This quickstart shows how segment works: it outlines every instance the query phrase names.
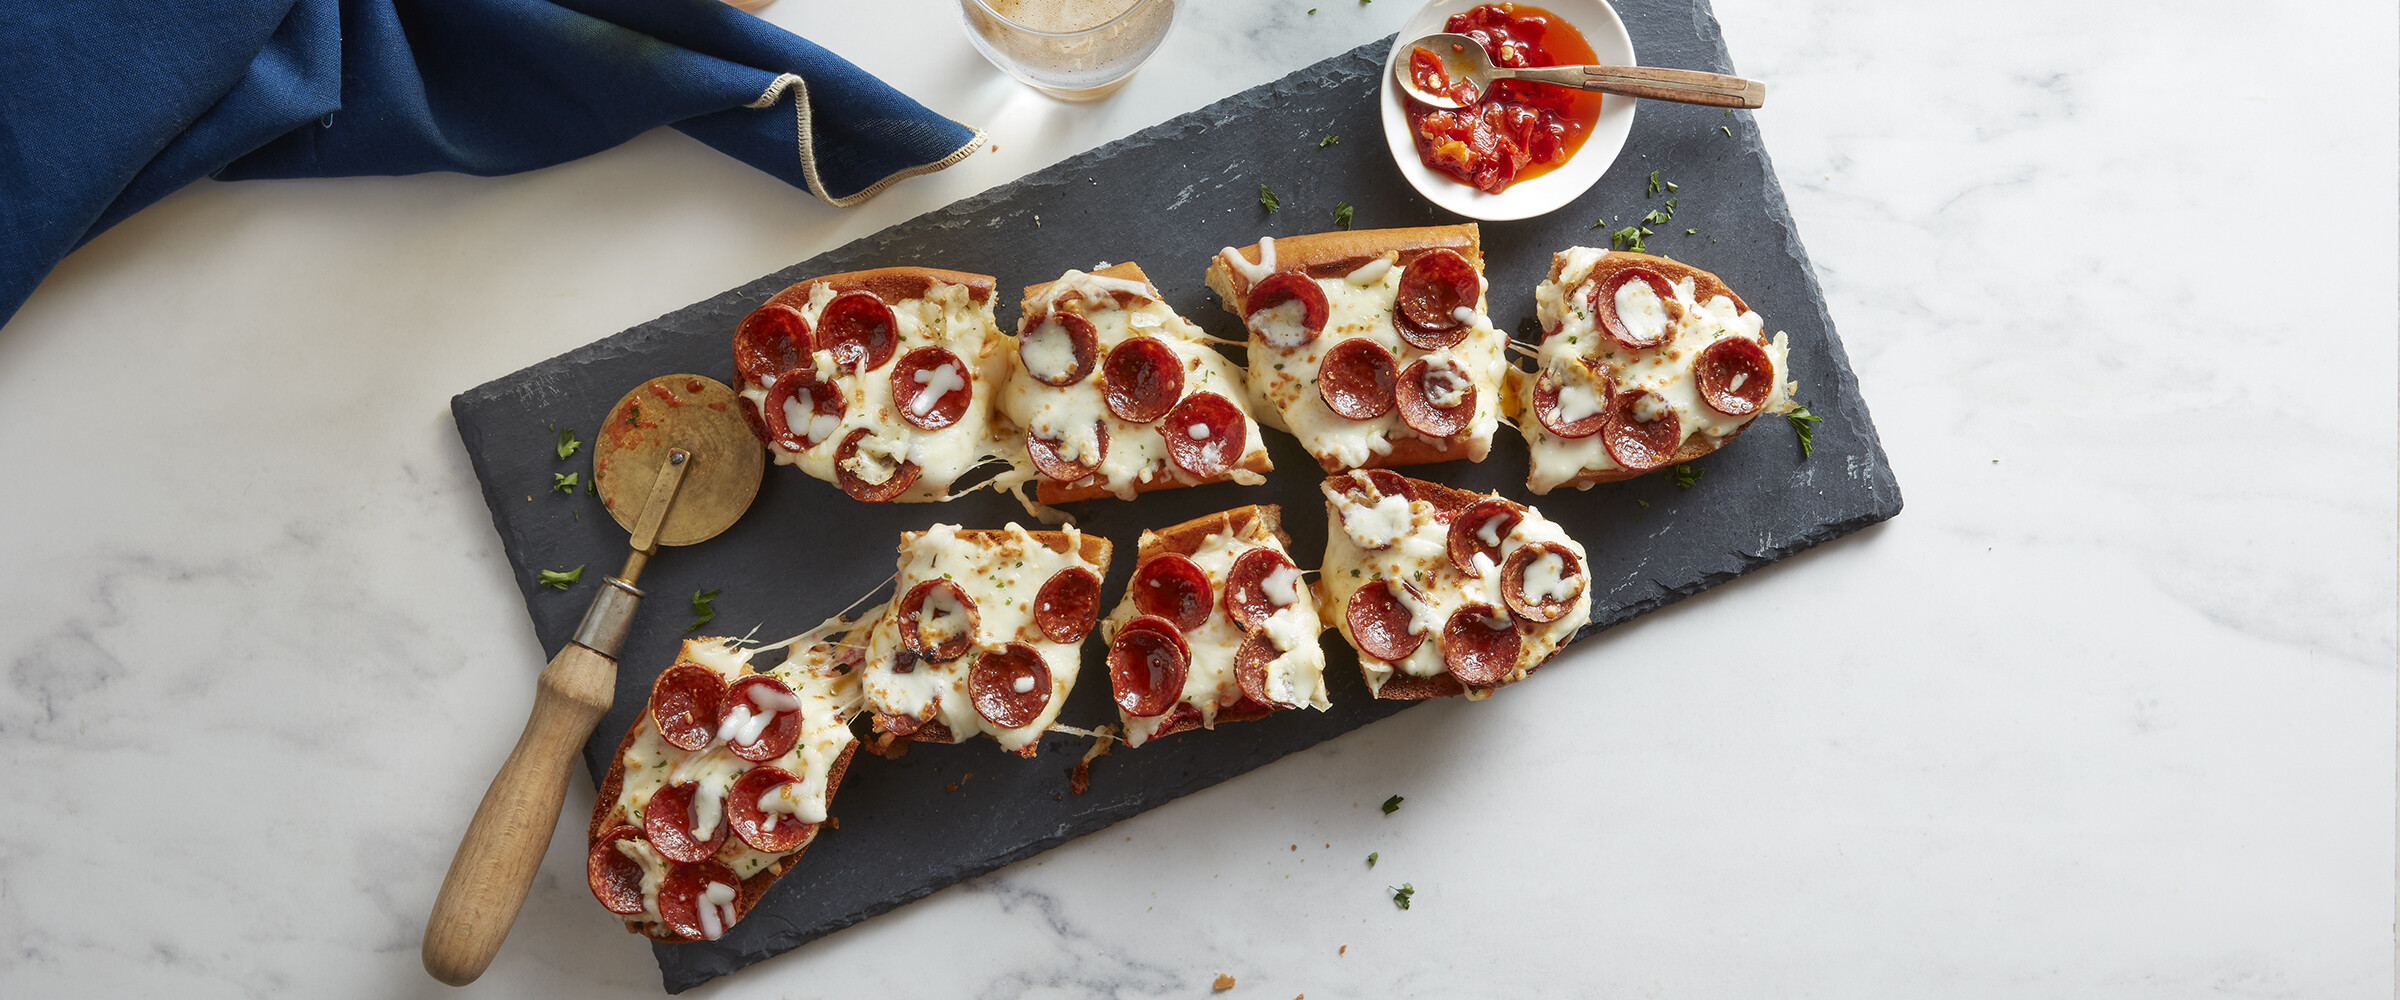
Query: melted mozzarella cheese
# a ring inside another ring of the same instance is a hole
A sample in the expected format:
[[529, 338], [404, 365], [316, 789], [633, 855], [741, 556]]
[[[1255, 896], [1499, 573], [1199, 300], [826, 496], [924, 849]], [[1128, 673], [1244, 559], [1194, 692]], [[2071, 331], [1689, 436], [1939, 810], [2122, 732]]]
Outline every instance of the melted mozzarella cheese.
[[1276, 350], [1286, 350], [1299, 346], [1306, 336], [1305, 321], [1307, 311], [1305, 303], [1294, 299], [1252, 313], [1246, 321], [1246, 328]]
[[1339, 520], [1345, 533], [1362, 548], [1377, 549], [1388, 546], [1410, 533], [1413, 515], [1411, 502], [1405, 497], [1394, 494], [1380, 497], [1373, 505], [1353, 502], [1342, 507]]
[[739, 917], [735, 904], [739, 897], [738, 886], [711, 880], [697, 897], [697, 914], [705, 940], [718, 940], [726, 929]]
[[1279, 607], [1289, 606], [1298, 602], [1301, 594], [1301, 575], [1295, 566], [1284, 565], [1269, 573], [1262, 582], [1262, 591], [1272, 605]]
[[921, 387], [909, 404], [910, 412], [919, 417], [926, 416], [943, 397], [952, 392], [967, 386], [956, 363], [945, 363], [931, 370], [914, 372], [912, 376], [913, 381]]
[[1074, 341], [1054, 315], [1021, 335], [1019, 342], [1019, 356], [1024, 369], [1038, 379], [1046, 381], [1060, 380], [1073, 372], [1077, 366]]
[[[1281, 546], [1260, 519], [1253, 518], [1239, 531], [1221, 531], [1210, 535], [1188, 556], [1208, 580], [1217, 605], [1202, 626], [1183, 635], [1190, 650], [1185, 681], [1177, 701], [1198, 710], [1204, 727], [1213, 728], [1218, 711], [1239, 701], [1242, 695], [1234, 663], [1245, 636], [1222, 607], [1226, 583], [1234, 563], [1251, 549], [1268, 548], [1281, 552]], [[1321, 711], [1331, 707], [1323, 681], [1323, 651], [1316, 638], [1323, 631], [1313, 603], [1299, 599], [1298, 570], [1286, 567], [1269, 574], [1263, 586], [1273, 610], [1262, 625], [1278, 655], [1266, 665], [1265, 694], [1282, 706], [1304, 705]], [[1139, 747], [1176, 715], [1174, 709], [1153, 717], [1130, 716], [1119, 710], [1127, 746]], [[1117, 630], [1139, 613], [1129, 593], [1103, 622], [1102, 633], [1112, 640]], [[1146, 549], [1153, 544], [1147, 531], [1142, 541]]]
[[[1561, 372], [1587, 360], [1623, 391], [1645, 390], [1653, 396], [1636, 416], [1654, 420], [1671, 410], [1678, 417], [1685, 442], [1697, 435], [1723, 439], [1760, 414], [1787, 412], [1791, 409], [1787, 336], [1779, 331], [1764, 347], [1773, 367], [1773, 389], [1758, 411], [1749, 416], [1728, 416], [1705, 404], [1692, 368], [1701, 352], [1717, 340], [1735, 336], [1757, 340], [1763, 331], [1763, 318], [1736, 305], [1731, 297], [1719, 294], [1701, 302], [1691, 277], [1672, 282], [1673, 303], [1661, 298], [1643, 281], [1626, 281], [1615, 293], [1620, 316], [1635, 324], [1650, 322], [1642, 310], [1654, 308], [1661, 328], [1668, 316], [1679, 313], [1664, 344], [1629, 352], [1600, 330], [1583, 297], [1583, 284], [1608, 251], [1578, 246], [1557, 255], [1558, 278], [1544, 281], [1536, 290], [1537, 317], [1545, 330], [1555, 330], [1540, 344], [1538, 368]], [[1555, 436], [1536, 420], [1521, 421], [1531, 455], [1528, 488], [1541, 495], [1582, 474], [1622, 469], [1606, 451], [1602, 434], [1572, 439]], [[1600, 411], [1600, 393], [1571, 378], [1560, 394], [1560, 416], [1573, 421]], [[1527, 379], [1523, 404], [1530, 409], [1533, 380]]]
[[1645, 280], [1630, 280], [1620, 283], [1614, 295], [1614, 304], [1620, 322], [1636, 342], [1647, 342], [1662, 337], [1669, 321], [1664, 303]]
[[1220, 252], [1220, 257], [1229, 269], [1241, 274], [1249, 284], [1256, 284], [1277, 271], [1273, 237], [1262, 237], [1259, 242], [1260, 260], [1254, 265], [1235, 248], [1225, 247]]

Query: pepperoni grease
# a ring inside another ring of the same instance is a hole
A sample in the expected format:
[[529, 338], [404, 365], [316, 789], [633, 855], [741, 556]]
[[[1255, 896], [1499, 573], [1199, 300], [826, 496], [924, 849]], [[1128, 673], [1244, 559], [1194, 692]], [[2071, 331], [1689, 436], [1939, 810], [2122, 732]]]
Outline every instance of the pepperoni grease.
[[[1431, 169], [1487, 192], [1499, 193], [1514, 183], [1549, 172], [1566, 162], [1583, 144], [1599, 117], [1602, 94], [1502, 79], [1482, 99], [1458, 110], [1437, 109], [1405, 97], [1413, 137], [1422, 161]], [[1524, 4], [1498, 3], [1479, 6], [1448, 19], [1443, 30], [1476, 38], [1498, 66], [1518, 68], [1597, 63], [1596, 53], [1568, 21], [1542, 8]]]

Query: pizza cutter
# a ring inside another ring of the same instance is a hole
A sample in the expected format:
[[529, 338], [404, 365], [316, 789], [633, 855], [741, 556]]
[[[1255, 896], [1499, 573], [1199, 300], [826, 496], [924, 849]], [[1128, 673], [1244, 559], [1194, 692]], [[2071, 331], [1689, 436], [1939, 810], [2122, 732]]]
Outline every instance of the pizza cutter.
[[631, 553], [620, 573], [605, 578], [572, 639], [543, 669], [527, 726], [478, 806], [436, 898], [422, 945], [423, 965], [435, 979], [457, 987], [472, 982], [487, 968], [514, 921], [556, 825], [576, 754], [613, 700], [617, 654], [643, 593], [634, 584], [658, 547], [690, 545], [712, 538], [740, 519], [759, 489], [766, 454], [742, 417], [736, 392], [711, 378], [678, 373], [653, 379], [623, 396], [610, 410], [593, 446], [593, 482], [602, 504], [631, 535]]

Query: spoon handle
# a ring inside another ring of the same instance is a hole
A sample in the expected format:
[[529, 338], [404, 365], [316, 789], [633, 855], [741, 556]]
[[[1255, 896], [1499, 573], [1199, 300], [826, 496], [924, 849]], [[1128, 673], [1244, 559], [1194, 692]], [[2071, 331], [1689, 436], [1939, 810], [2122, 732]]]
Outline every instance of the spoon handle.
[[1496, 70], [1494, 75], [1637, 98], [1719, 107], [1754, 109], [1763, 106], [1765, 90], [1764, 82], [1727, 75], [1668, 68], [1589, 65]]

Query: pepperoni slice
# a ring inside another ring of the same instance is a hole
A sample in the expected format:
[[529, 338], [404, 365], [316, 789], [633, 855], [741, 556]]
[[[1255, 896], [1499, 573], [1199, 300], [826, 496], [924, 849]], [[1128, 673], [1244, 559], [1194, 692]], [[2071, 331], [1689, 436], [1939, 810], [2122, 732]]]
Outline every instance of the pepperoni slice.
[[977, 607], [965, 590], [949, 579], [921, 581], [913, 586], [902, 599], [897, 609], [897, 624], [903, 644], [912, 652], [928, 661], [947, 662], [962, 656], [973, 647], [979, 618]]
[[973, 374], [952, 352], [938, 347], [927, 346], [914, 349], [903, 356], [891, 374], [893, 397], [903, 419], [924, 430], [938, 430], [956, 423], [967, 409], [972, 399]]
[[1434, 438], [1448, 438], [1465, 430], [1474, 414], [1478, 389], [1463, 366], [1456, 359], [1442, 359], [1437, 366], [1431, 358], [1417, 360], [1400, 372], [1395, 388], [1395, 405], [1405, 423], [1420, 434]]
[[1624, 347], [1637, 350], [1657, 346], [1671, 337], [1674, 331], [1673, 320], [1665, 323], [1657, 334], [1644, 338], [1631, 331], [1620, 316], [1616, 306], [1617, 292], [1628, 282], [1638, 280], [1648, 285], [1663, 303], [1675, 301], [1673, 286], [1656, 271], [1637, 266], [1621, 268], [1605, 279], [1605, 283], [1593, 286], [1593, 306], [1600, 326], [1611, 338]]
[[[692, 940], [714, 940], [738, 918], [738, 903], [711, 904], [702, 899], [712, 884], [729, 887], [737, 900], [740, 892], [740, 879], [726, 866], [712, 861], [700, 864], [679, 865], [670, 870], [658, 889], [658, 908], [667, 930], [679, 937]], [[717, 932], [712, 935], [699, 911], [705, 906], [711, 908]]]
[[1217, 393], [1204, 391], [1193, 393], [1174, 408], [1161, 426], [1169, 458], [1178, 468], [1196, 477], [1206, 478], [1221, 475], [1231, 468], [1247, 450], [1248, 424], [1240, 408], [1228, 398]]
[[[789, 686], [774, 677], [763, 675], [749, 675], [735, 681], [724, 703], [724, 715], [718, 733], [735, 755], [754, 763], [781, 758], [795, 747], [802, 727], [801, 702]], [[755, 739], [742, 739], [752, 725], [757, 726]], [[752, 720], [766, 719], [762, 726]]]
[[852, 461], [859, 456], [861, 441], [870, 434], [870, 429], [862, 427], [854, 430], [844, 438], [835, 455], [835, 472], [838, 486], [854, 498], [866, 502], [886, 502], [902, 494], [913, 485], [921, 474], [921, 468], [913, 461], [901, 461], [882, 483], [870, 483], [851, 470]]
[[898, 340], [896, 319], [890, 307], [873, 293], [851, 292], [834, 297], [820, 313], [816, 334], [822, 348], [830, 351], [837, 364], [846, 371], [878, 370], [891, 358]]
[[769, 433], [758, 405], [746, 396], [736, 396], [736, 402], [739, 410], [747, 425], [756, 438], [763, 443], [770, 441]]
[[1374, 419], [1388, 413], [1394, 405], [1395, 375], [1396, 364], [1390, 352], [1367, 338], [1354, 338], [1340, 342], [1325, 353], [1320, 365], [1318, 386], [1326, 405], [1336, 414], [1352, 420]]
[[775, 376], [805, 364], [813, 350], [808, 323], [798, 311], [782, 304], [770, 304], [759, 308], [744, 318], [738, 326], [733, 345], [736, 366], [743, 380], [751, 385], [765, 385], [765, 376]]
[[1772, 391], [1774, 379], [1773, 364], [1765, 349], [1754, 341], [1740, 337], [1728, 337], [1717, 341], [1701, 351], [1694, 363], [1694, 372], [1701, 399], [1713, 409], [1730, 416], [1748, 416], [1758, 411]]
[[[1580, 439], [1599, 432], [1605, 422], [1610, 388], [1596, 379], [1588, 366], [1583, 366], [1583, 377], [1563, 376], [1555, 369], [1545, 369], [1536, 381], [1533, 396], [1534, 411], [1543, 425], [1561, 438]], [[1562, 410], [1562, 395], [1569, 386], [1569, 379], [1575, 379], [1577, 388], [1591, 392], [1596, 406], [1572, 420], [1566, 419]]]
[[1405, 476], [1387, 469], [1372, 469], [1363, 473], [1381, 496], [1401, 496], [1413, 502], [1420, 498], [1412, 483]]
[[1450, 616], [1442, 631], [1442, 653], [1447, 671], [1463, 685], [1479, 688], [1495, 686], [1516, 667], [1521, 641], [1512, 621], [1499, 609], [1476, 603], [1462, 608]]
[[[1294, 271], [1284, 271], [1269, 276], [1251, 287], [1247, 297], [1244, 321], [1251, 333], [1271, 347], [1287, 351], [1306, 345], [1322, 332], [1329, 314], [1329, 302], [1322, 288], [1306, 274]], [[1292, 302], [1301, 304], [1302, 320], [1298, 335], [1289, 334], [1289, 327], [1267, 327], [1260, 314]]]
[[1105, 457], [1109, 446], [1109, 437], [1106, 422], [1095, 422], [1095, 453], [1087, 456], [1085, 462], [1069, 462], [1059, 452], [1062, 442], [1029, 431], [1027, 438], [1028, 451], [1037, 469], [1046, 477], [1056, 481], [1071, 483], [1094, 474]]
[[815, 824], [799, 820], [793, 813], [779, 809], [772, 811], [762, 808], [761, 802], [783, 786], [800, 784], [801, 778], [778, 767], [760, 766], [744, 772], [733, 784], [727, 798], [727, 811], [731, 830], [742, 842], [759, 851], [770, 853], [788, 852], [802, 845], [815, 828]]
[[[764, 417], [767, 440], [780, 444], [789, 451], [806, 451], [820, 444], [832, 432], [846, 411], [846, 397], [838, 385], [818, 379], [810, 369], [796, 367], [776, 377], [774, 386], [768, 390]], [[791, 425], [792, 407], [786, 404], [797, 402], [803, 418], [803, 426], [797, 429]], [[818, 417], [830, 417], [836, 423], [820, 428]]]
[[587, 876], [592, 893], [609, 911], [622, 915], [643, 913], [644, 903], [641, 887], [643, 872], [640, 864], [617, 849], [618, 841], [641, 838], [642, 830], [630, 825], [619, 825], [605, 832], [589, 851], [587, 858]]
[[1459, 308], [1473, 309], [1481, 293], [1480, 282], [1472, 264], [1456, 252], [1446, 249], [1435, 249], [1422, 254], [1407, 265], [1402, 274], [1395, 303], [1395, 327], [1405, 341], [1422, 350], [1446, 348], [1462, 339], [1470, 327], [1455, 315]]
[[[1586, 579], [1579, 560], [1573, 551], [1554, 543], [1538, 542], [1521, 546], [1511, 554], [1501, 569], [1502, 596], [1510, 611], [1519, 618], [1529, 622], [1546, 623], [1558, 620], [1566, 615], [1586, 587]], [[1569, 584], [1570, 592], [1563, 597], [1554, 597], [1554, 591], [1544, 593], [1541, 600], [1531, 600], [1526, 591], [1528, 569], [1543, 555], [1555, 555], [1559, 561], [1557, 579]]]
[[1103, 398], [1111, 412], [1131, 423], [1148, 423], [1165, 415], [1175, 404], [1183, 391], [1184, 375], [1181, 361], [1170, 347], [1156, 337], [1141, 336], [1127, 339], [1110, 350], [1102, 366]]
[[644, 809], [644, 832], [655, 849], [669, 860], [685, 863], [696, 863], [712, 857], [723, 843], [727, 832], [722, 811], [712, 829], [703, 833], [692, 829], [694, 800], [699, 786], [691, 781], [666, 785], [655, 792]]
[[1020, 366], [1036, 380], [1055, 387], [1072, 386], [1094, 372], [1099, 356], [1097, 330], [1090, 321], [1075, 311], [1053, 311], [1045, 320], [1030, 327], [1018, 342]]
[[1281, 653], [1275, 647], [1264, 629], [1256, 629], [1249, 632], [1237, 650], [1234, 662], [1236, 680], [1244, 696], [1257, 704], [1273, 708], [1286, 708], [1294, 706], [1270, 698], [1266, 689], [1268, 667]]
[[1069, 567], [1054, 574], [1037, 592], [1034, 604], [1034, 624], [1044, 637], [1055, 643], [1077, 643], [1095, 626], [1101, 581], [1096, 574], [1082, 567]]
[[1177, 553], [1165, 553], [1147, 560], [1137, 568], [1128, 586], [1138, 614], [1162, 618], [1185, 632], [1196, 630], [1209, 618], [1214, 602], [1212, 589], [1205, 573], [1190, 559]]
[[907, 737], [924, 726], [929, 719], [921, 719], [911, 716], [884, 714], [878, 714], [877, 721], [883, 730], [896, 736]]
[[1115, 703], [1129, 716], [1151, 717], [1163, 714], [1178, 702], [1188, 673], [1189, 647], [1173, 623], [1161, 618], [1143, 616], [1126, 623], [1111, 643], [1108, 661]]
[[667, 743], [683, 750], [696, 752], [706, 748], [713, 739], [728, 689], [720, 675], [706, 667], [690, 663], [679, 663], [662, 672], [654, 682], [649, 704], [650, 721]]
[[1523, 516], [1523, 510], [1516, 504], [1503, 498], [1487, 497], [1473, 502], [1451, 520], [1447, 537], [1447, 549], [1454, 566], [1468, 577], [1478, 578], [1482, 575], [1474, 556], [1481, 555], [1486, 565], [1498, 565], [1501, 545]]
[[[1344, 614], [1354, 642], [1366, 655], [1388, 662], [1403, 661], [1422, 644], [1425, 634], [1409, 631], [1413, 613], [1393, 591], [1393, 581], [1382, 581], [1361, 588], [1351, 596]], [[1416, 589], [1404, 580], [1396, 584], [1422, 600]]]
[[1355, 470], [1347, 474], [1328, 479], [1327, 483], [1335, 493], [1352, 497], [1371, 505], [1386, 496], [1398, 495], [1413, 502], [1417, 499], [1417, 492], [1406, 477], [1386, 469]]
[[[1645, 389], [1617, 394], [1611, 401], [1601, 433], [1604, 446], [1613, 460], [1628, 471], [1645, 472], [1667, 464], [1679, 447], [1682, 439], [1679, 415], [1661, 399]], [[1651, 419], [1644, 420], [1645, 411], [1655, 410]]]
[[1280, 607], [1268, 594], [1266, 580], [1280, 570], [1291, 570], [1297, 587], [1297, 569], [1290, 559], [1274, 549], [1261, 547], [1249, 550], [1236, 559], [1228, 572], [1223, 602], [1228, 618], [1245, 632], [1261, 628], [1269, 617]]
[[970, 668], [968, 680], [970, 700], [978, 715], [1000, 729], [1018, 729], [1033, 723], [1052, 698], [1053, 692], [1051, 673], [1039, 651], [1025, 643], [1011, 642], [999, 650], [982, 653]]

